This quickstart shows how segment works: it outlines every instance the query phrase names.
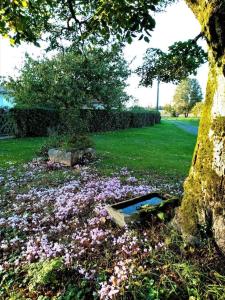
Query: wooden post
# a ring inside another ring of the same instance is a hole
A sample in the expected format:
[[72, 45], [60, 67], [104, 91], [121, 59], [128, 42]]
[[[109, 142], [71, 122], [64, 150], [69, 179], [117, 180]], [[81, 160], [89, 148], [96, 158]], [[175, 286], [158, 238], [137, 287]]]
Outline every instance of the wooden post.
[[158, 77], [157, 82], [157, 96], [156, 109], [158, 112], [159, 108], [159, 91], [160, 81]]

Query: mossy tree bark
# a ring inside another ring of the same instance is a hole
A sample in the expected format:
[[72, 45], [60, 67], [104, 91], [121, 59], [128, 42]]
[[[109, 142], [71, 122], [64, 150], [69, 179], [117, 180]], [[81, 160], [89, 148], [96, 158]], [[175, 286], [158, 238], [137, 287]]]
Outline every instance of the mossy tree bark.
[[220, 0], [186, 0], [186, 2], [201, 24], [202, 32], [207, 40], [209, 52], [209, 73], [207, 86], [205, 107], [201, 118], [198, 138], [190, 172], [184, 186], [184, 197], [178, 214], [182, 232], [187, 239], [195, 241], [202, 229], [207, 230], [212, 233], [219, 248], [225, 253], [225, 2]]

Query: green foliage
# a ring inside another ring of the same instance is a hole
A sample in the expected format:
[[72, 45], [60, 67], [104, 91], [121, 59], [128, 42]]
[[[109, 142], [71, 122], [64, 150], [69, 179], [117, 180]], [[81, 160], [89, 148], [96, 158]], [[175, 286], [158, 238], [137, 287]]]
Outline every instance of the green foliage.
[[173, 106], [175, 110], [178, 114], [184, 113], [186, 117], [196, 103], [202, 101], [202, 97], [203, 99], [201, 88], [197, 80], [192, 78], [192, 79], [188, 78], [184, 80], [177, 86], [174, 96], [173, 101]]
[[86, 294], [90, 293], [90, 289], [88, 286], [87, 281], [83, 281], [85, 280], [81, 281], [80, 286], [72, 284], [68, 285], [64, 294], [65, 295], [60, 296], [58, 300], [83, 300], [87, 299], [88, 295]]
[[111, 131], [120, 129], [150, 126], [160, 122], [161, 117], [159, 112], [155, 111], [141, 112], [134, 112], [120, 111], [122, 112], [111, 110], [112, 111], [98, 110], [83, 110], [82, 113], [82, 118], [86, 120], [87, 124], [88, 131], [92, 132], [107, 131]]
[[30, 108], [14, 108], [10, 110], [10, 113], [15, 123], [15, 135], [18, 137], [23, 137], [30, 136], [28, 137], [37, 136], [44, 136], [48, 135], [48, 131], [52, 128], [57, 127], [59, 118], [59, 113], [55, 110], [48, 109]]
[[70, 108], [74, 110], [72, 113], [76, 112], [75, 110], [85, 105], [89, 107], [93, 107], [93, 101], [98, 101], [106, 108], [112, 107], [119, 108], [129, 99], [124, 90], [126, 86], [125, 82], [129, 75], [128, 65], [122, 55], [121, 50], [115, 48], [106, 50], [98, 49], [92, 49], [83, 54], [73, 50], [67, 52], [63, 54], [59, 54], [50, 59], [45, 58], [41, 60], [35, 60], [27, 56], [24, 66], [19, 77], [15, 79], [11, 78], [7, 84], [8, 87], [17, 104], [28, 105], [31, 107], [49, 107], [63, 111], [66, 110], [67, 119]]
[[164, 107], [164, 111], [169, 114], [170, 114], [171, 117], [176, 117], [177, 116], [175, 108], [171, 105], [170, 104], [166, 104]]
[[189, 40], [185, 42], [177, 42], [170, 46], [167, 53], [165, 53], [159, 49], [155, 48], [148, 48], [144, 57], [144, 62], [142, 66], [137, 69], [136, 71], [141, 78], [140, 84], [147, 87], [152, 85], [154, 80], [158, 80], [166, 83], [170, 82], [177, 83], [192, 74], [196, 74], [198, 67], [202, 64], [206, 62], [207, 55], [201, 47], [193, 40]]
[[[93, 132], [115, 130], [136, 127], [142, 127], [152, 125], [161, 121], [160, 113], [155, 111], [137, 112], [132, 112], [112, 110], [111, 111], [103, 110], [89, 110], [83, 109], [77, 112], [73, 110], [69, 113], [73, 116], [69, 120], [69, 125], [67, 124], [68, 120], [67, 119], [69, 112], [65, 116], [66, 110], [63, 114], [55, 110], [50, 109], [28, 108], [13, 108], [10, 112], [12, 118], [15, 124], [15, 136], [20, 137], [45, 136], [49, 135], [53, 132], [52, 136], [48, 143], [54, 147], [55, 146], [63, 145], [68, 148], [74, 147], [81, 149], [85, 144], [85, 148], [91, 146], [91, 143], [84, 132], [88, 131]], [[45, 146], [41, 152], [46, 152]], [[69, 132], [71, 138], [68, 138], [67, 133]], [[76, 119], [74, 122], [74, 115]]]
[[104, 0], [100, 1], [70, 0], [66, 1], [46, 0], [41, 0], [33, 1], [23, 0], [11, 1], [9, 5], [8, 0], [2, 0], [0, 7], [0, 34], [11, 37], [12, 43], [19, 43], [23, 40], [27, 41], [36, 42], [43, 32], [51, 32], [49, 39], [52, 47], [61, 46], [61, 42], [62, 38], [72, 41], [80, 42], [92, 36], [92, 41], [99, 41], [101, 36], [104, 40], [108, 40], [112, 36], [119, 40], [131, 42], [137, 34], [141, 40], [144, 37], [148, 43], [150, 33], [148, 32], [153, 30], [155, 26], [155, 21], [153, 16], [154, 12], [175, 1], [173, 0], [151, 0], [146, 2], [141, 0], [135, 1], [130, 0], [124, 1], [116, 0], [112, 1]]
[[0, 109], [0, 135], [8, 135], [10, 136], [14, 135], [15, 129], [15, 124], [14, 119], [11, 113], [8, 112], [8, 109]]
[[135, 112], [149, 112], [151, 109], [144, 107], [136, 105], [135, 105], [131, 107], [129, 107], [128, 111]]
[[47, 158], [48, 156], [48, 150], [52, 148], [56, 148], [66, 150], [73, 150], [78, 149], [76, 150], [86, 149], [94, 146], [94, 144], [90, 137], [86, 135], [72, 134], [73, 135], [68, 134], [70, 135], [54, 135], [49, 137], [47, 141], [43, 144], [37, 152], [37, 154], [43, 157]]
[[23, 41], [33, 42], [37, 44], [37, 41], [43, 31], [47, 29], [47, 25], [53, 13], [53, 9], [57, 1], [53, 0], [36, 0], [38, 1], [20, 0], [12, 1], [2, 0], [0, 4], [0, 35], [5, 37], [9, 37], [12, 45], [18, 44]]
[[66, 138], [65, 136], [56, 134], [51, 136], [40, 146], [39, 150], [36, 151], [37, 155], [43, 157], [47, 159], [48, 157], [48, 150], [52, 148], [60, 148], [64, 142]]
[[68, 148], [79, 149], [81, 149], [79, 150], [88, 148], [93, 147], [93, 141], [86, 135], [79, 135], [75, 134], [71, 136], [69, 136], [67, 144], [65, 146]]
[[[23, 68], [19, 77], [15, 79], [11, 78], [6, 84], [17, 104], [21, 106], [49, 108], [58, 110], [60, 114], [61, 124], [64, 131], [77, 132], [85, 131], [85, 120], [81, 121], [80, 114], [80, 108], [92, 108], [97, 104], [107, 109], [112, 108], [122, 108], [124, 104], [129, 98], [124, 90], [126, 86], [126, 80], [129, 74], [128, 66], [120, 51], [114, 47], [113, 49], [109, 50], [96, 49], [90, 50], [84, 55], [73, 51], [69, 51], [64, 54], [59, 54], [50, 59], [45, 58], [40, 61], [27, 57]], [[21, 135], [25, 136], [28, 128], [24, 129], [28, 117], [24, 116], [20, 121], [20, 131], [25, 132]], [[41, 126], [37, 126], [41, 132], [34, 135], [42, 135]], [[39, 119], [32, 115], [29, 119]], [[39, 122], [44, 125], [46, 122]], [[33, 131], [33, 126], [29, 126]]]
[[54, 285], [56, 282], [56, 273], [61, 270], [62, 264], [62, 259], [60, 258], [56, 258], [54, 259], [36, 263], [31, 263], [28, 267], [28, 274], [27, 276], [29, 280], [29, 284], [28, 286], [30, 290], [34, 290], [40, 286], [44, 286], [48, 284]]
[[204, 103], [202, 102], [197, 102], [193, 107], [191, 111], [191, 115], [192, 113], [194, 117], [200, 117], [203, 109]]

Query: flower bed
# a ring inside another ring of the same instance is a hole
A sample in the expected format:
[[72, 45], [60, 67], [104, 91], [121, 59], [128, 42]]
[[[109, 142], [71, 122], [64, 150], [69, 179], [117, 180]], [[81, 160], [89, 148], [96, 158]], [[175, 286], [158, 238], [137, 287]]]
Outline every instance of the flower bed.
[[[9, 168], [8, 172], [0, 172], [1, 206], [0, 229], [1, 227], [0, 258], [0, 268], [1, 280], [0, 299], [9, 299], [109, 299], [146, 299], [147, 295], [152, 295], [152, 299], [158, 299], [159, 294], [165, 300], [168, 292], [165, 288], [171, 280], [173, 287], [169, 295], [176, 295], [184, 284], [184, 278], [179, 278], [177, 271], [172, 267], [162, 262], [162, 257], [168, 250], [168, 245], [165, 241], [164, 233], [165, 229], [164, 225], [128, 230], [128, 228], [118, 228], [111, 220], [105, 208], [105, 204], [112, 204], [131, 197], [146, 194], [157, 190], [156, 186], [150, 186], [139, 181], [125, 169], [112, 177], [100, 177], [89, 168], [76, 166], [73, 170], [68, 170], [57, 164], [45, 163], [40, 161], [36, 161], [25, 166], [21, 172], [16, 171], [14, 167]], [[43, 183], [55, 173], [60, 172], [61, 182], [55, 185], [54, 180], [47, 186], [38, 184], [43, 178]], [[170, 192], [174, 188], [168, 185], [159, 187]], [[187, 285], [182, 292], [184, 296], [188, 296], [189, 291]]]

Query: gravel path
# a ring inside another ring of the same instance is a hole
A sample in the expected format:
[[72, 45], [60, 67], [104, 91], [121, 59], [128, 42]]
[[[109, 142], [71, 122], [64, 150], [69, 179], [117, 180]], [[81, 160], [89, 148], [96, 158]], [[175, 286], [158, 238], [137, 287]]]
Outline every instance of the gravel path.
[[174, 124], [179, 128], [189, 133], [197, 136], [198, 132], [198, 127], [193, 125], [190, 125], [185, 122], [179, 121], [170, 121]]

